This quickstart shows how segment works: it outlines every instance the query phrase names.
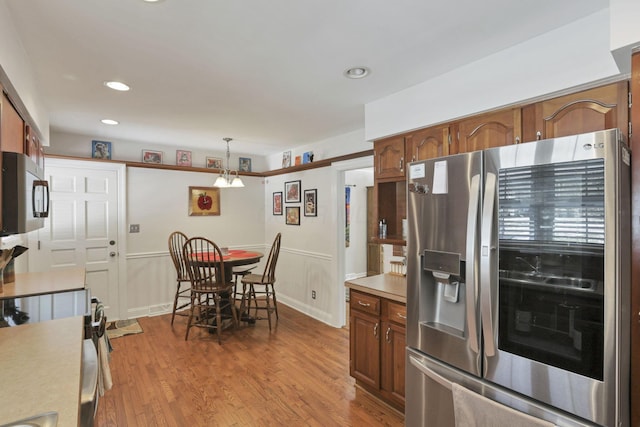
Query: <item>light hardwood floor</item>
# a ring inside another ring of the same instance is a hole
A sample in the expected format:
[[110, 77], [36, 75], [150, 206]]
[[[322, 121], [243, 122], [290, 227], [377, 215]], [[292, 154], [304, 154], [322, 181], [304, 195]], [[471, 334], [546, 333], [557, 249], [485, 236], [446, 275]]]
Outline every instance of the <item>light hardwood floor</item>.
[[357, 388], [349, 374], [349, 330], [332, 328], [280, 303], [280, 319], [270, 334], [267, 321], [259, 321], [254, 325], [243, 324], [238, 330], [224, 330], [222, 346], [218, 344], [215, 336], [202, 329], [193, 328], [188, 341], [184, 341], [186, 318], [177, 316], [172, 329], [169, 315], [138, 319], [144, 333], [112, 339], [111, 368], [114, 386], [100, 398], [96, 421], [96, 427], [119, 426], [341, 426], [404, 426], [404, 417]]

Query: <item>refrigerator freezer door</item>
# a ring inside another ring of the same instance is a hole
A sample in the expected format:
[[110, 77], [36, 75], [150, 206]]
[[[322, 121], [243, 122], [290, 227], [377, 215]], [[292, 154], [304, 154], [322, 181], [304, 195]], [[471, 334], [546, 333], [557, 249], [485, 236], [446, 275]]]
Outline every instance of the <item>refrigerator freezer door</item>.
[[480, 152], [455, 155], [411, 164], [410, 169], [420, 170], [419, 174], [409, 175], [408, 190], [408, 223], [409, 227], [408, 246], [407, 299], [408, 321], [407, 344], [477, 376], [481, 376], [480, 357], [480, 327], [478, 294], [478, 229], [480, 216], [482, 165], [482, 156]]

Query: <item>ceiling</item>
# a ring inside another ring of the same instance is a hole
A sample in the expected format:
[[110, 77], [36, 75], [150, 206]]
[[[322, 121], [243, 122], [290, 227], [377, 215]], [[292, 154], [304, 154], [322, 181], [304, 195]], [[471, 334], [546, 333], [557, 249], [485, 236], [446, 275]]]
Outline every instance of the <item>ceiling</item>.
[[[364, 105], [475, 60], [608, 7], [608, 0], [451, 0], [447, 2], [422, 0], [241, 0], [162, 0], [156, 3], [133, 0], [0, 0], [5, 2], [32, 65], [39, 94], [49, 112], [51, 131], [76, 133], [107, 140], [135, 141], [149, 144], [224, 150], [223, 136], [234, 138], [231, 150], [263, 156], [364, 128]], [[365, 79], [349, 80], [342, 73], [353, 66], [368, 66], [372, 72]], [[109, 80], [119, 80], [132, 86], [129, 92], [114, 92], [102, 84]], [[103, 117], [120, 121], [117, 127], [101, 124]]]

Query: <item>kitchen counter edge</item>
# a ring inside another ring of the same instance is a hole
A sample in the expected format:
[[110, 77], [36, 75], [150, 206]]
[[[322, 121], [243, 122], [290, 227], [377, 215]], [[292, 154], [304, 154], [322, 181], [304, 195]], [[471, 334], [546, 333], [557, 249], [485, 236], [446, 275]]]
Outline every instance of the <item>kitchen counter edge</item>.
[[387, 273], [378, 275], [352, 279], [345, 281], [345, 286], [351, 289], [382, 297], [390, 300], [406, 304], [406, 276], [402, 276]]

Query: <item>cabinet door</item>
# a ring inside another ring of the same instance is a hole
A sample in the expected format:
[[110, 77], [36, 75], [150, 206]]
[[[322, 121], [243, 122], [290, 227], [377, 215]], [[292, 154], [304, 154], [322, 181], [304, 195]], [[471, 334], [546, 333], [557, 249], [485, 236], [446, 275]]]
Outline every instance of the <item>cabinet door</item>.
[[375, 166], [374, 179], [395, 178], [405, 179], [405, 141], [403, 136], [374, 141], [374, 154]]
[[382, 347], [382, 359], [381, 363], [382, 371], [382, 377], [381, 388], [388, 399], [404, 407], [405, 399], [405, 358], [406, 336], [405, 327], [391, 322], [383, 322], [384, 340]]
[[414, 132], [408, 139], [406, 145], [406, 158], [408, 162], [412, 162], [445, 156], [449, 154], [449, 126], [443, 127], [436, 127], [424, 129]]
[[380, 389], [380, 328], [379, 317], [372, 316], [353, 309], [350, 310], [350, 375], [365, 384], [376, 389]]
[[38, 137], [31, 126], [27, 125], [25, 135], [25, 153], [37, 164], [42, 168], [44, 168], [44, 155], [43, 150]]
[[518, 143], [521, 141], [521, 109], [515, 108], [480, 115], [461, 121], [457, 125], [458, 147], [458, 152], [468, 152]]
[[13, 105], [3, 92], [0, 107], [0, 142], [1, 150], [19, 153], [24, 153], [24, 143], [25, 139], [24, 135], [24, 122]]
[[624, 81], [540, 102], [524, 108], [524, 136], [526, 141], [566, 136], [614, 128], [618, 128], [628, 138], [629, 109], [628, 104], [628, 82]]

